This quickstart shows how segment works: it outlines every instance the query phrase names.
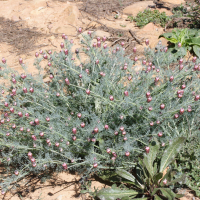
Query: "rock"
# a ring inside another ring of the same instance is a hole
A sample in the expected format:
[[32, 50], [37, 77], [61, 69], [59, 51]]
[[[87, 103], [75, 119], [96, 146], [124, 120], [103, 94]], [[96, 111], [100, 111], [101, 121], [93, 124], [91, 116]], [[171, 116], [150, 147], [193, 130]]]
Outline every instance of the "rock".
[[60, 195], [55, 199], [58, 200], [62, 200], [62, 195]]
[[105, 36], [108, 38], [110, 37], [110, 33], [104, 31], [98, 30], [96, 31], [95, 32], [95, 36], [97, 37], [101, 37], [101, 38]]
[[[52, 29], [51, 30], [52, 32], [61, 34], [64, 33], [67, 35], [71, 35], [76, 36], [77, 30], [76, 32], [76, 27], [78, 28], [79, 21], [78, 19], [79, 15], [79, 11], [77, 7], [73, 5], [68, 2], [66, 4], [65, 2], [65, 7], [63, 10], [59, 11], [58, 9], [60, 9], [59, 6], [56, 10], [58, 13], [56, 19], [47, 19], [47, 21], [52, 23], [51, 25]], [[54, 16], [52, 12], [52, 16]]]
[[16, 22], [20, 20], [19, 17], [20, 16], [13, 15], [11, 18], [12, 21]]
[[160, 13], [165, 12], [167, 16], [170, 16], [174, 14], [169, 10], [164, 8], [157, 8], [156, 11], [157, 9]]
[[[142, 28], [140, 29], [136, 32], [136, 36], [139, 36], [140, 39], [143, 35], [145, 36], [144, 40], [147, 39], [149, 39], [149, 44], [150, 48], [154, 48], [157, 44], [160, 39], [162, 43], [162, 45], [167, 45], [167, 40], [163, 38], [158, 39], [159, 36], [164, 33], [162, 26], [161, 28], [157, 26], [152, 23], [150, 23], [148, 24]], [[144, 46], [145, 47], [146, 47], [145, 43]]]
[[[139, 30], [142, 31], [146, 31], [144, 32], [148, 31], [146, 32], [151, 31], [158, 31], [158, 30], [163, 28], [160, 28], [154, 24], [152, 23], [150, 23], [148, 24]], [[161, 31], [163, 30], [159, 30]]]
[[45, 7], [40, 7], [36, 9], [31, 11], [30, 14], [33, 15], [40, 15], [41, 13], [41, 11], [42, 13], [44, 8], [44, 10], [48, 8]]
[[145, 11], [143, 10], [145, 9], [149, 6], [148, 5], [154, 6], [152, 5], [156, 5], [152, 2], [154, 1], [139, 1], [141, 2], [137, 2], [125, 8], [123, 11], [124, 14], [130, 15], [134, 17], [141, 11]]
[[60, 15], [59, 17], [64, 20], [63, 21], [63, 22], [66, 21], [71, 24], [75, 25], [78, 20], [79, 15], [79, 11], [77, 7], [73, 5], [69, 5]]

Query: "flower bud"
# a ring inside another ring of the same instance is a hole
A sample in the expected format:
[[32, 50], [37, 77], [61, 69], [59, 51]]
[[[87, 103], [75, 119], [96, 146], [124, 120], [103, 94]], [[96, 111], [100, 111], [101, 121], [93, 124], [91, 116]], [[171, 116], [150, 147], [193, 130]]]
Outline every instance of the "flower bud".
[[168, 184], [167, 183], [167, 179], [164, 179], [163, 182], [164, 185]]
[[149, 43], [149, 40], [147, 39], [146, 38], [145, 43], [148, 47]]
[[2, 58], [2, 63], [6, 64], [4, 63], [6, 63], [6, 59], [4, 58]]
[[63, 163], [62, 166], [65, 170], [68, 168], [67, 164], [65, 163]]
[[124, 95], [127, 96], [129, 95], [127, 90], [126, 92], [125, 90]]
[[145, 150], [147, 154], [149, 153], [150, 149], [150, 147], [145, 147]]

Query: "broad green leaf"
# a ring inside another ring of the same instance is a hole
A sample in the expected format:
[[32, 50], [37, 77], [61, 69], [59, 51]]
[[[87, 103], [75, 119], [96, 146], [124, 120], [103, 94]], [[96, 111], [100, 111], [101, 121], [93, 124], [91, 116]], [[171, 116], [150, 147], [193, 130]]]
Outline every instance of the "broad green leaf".
[[167, 198], [169, 200], [173, 200], [175, 197], [175, 193], [169, 188], [157, 188], [155, 189], [154, 189], [151, 195], [155, 195], [157, 191], [158, 192], [160, 190], [162, 192], [163, 196]]
[[195, 36], [197, 37], [200, 36], [200, 31], [199, 33], [198, 28]]
[[173, 38], [166, 38], [168, 41], [175, 44], [179, 42], [177, 39]]
[[157, 163], [154, 163], [154, 174], [156, 174], [158, 169], [157, 167]]
[[102, 189], [95, 195], [98, 195], [96, 196], [102, 200], [116, 200], [118, 198], [129, 197], [133, 197], [137, 195], [139, 193], [134, 190], [129, 190], [125, 189], [121, 190], [120, 188], [113, 187], [111, 188]]
[[155, 174], [153, 178], [154, 183], [157, 184], [158, 184], [158, 181], [162, 178], [163, 174], [162, 172]]
[[116, 174], [117, 174], [122, 177], [130, 181], [135, 182], [135, 177], [131, 174], [125, 170], [123, 169], [118, 169], [116, 170]]
[[116, 182], [120, 182], [120, 178], [119, 180], [117, 173], [116, 175], [116, 172], [114, 172], [106, 170], [105, 172], [104, 170], [104, 173], [99, 175], [99, 178], [103, 179], [105, 181]]
[[185, 42], [186, 45], [192, 45], [192, 39], [190, 38], [191, 39], [186, 39]]
[[135, 177], [137, 180], [138, 181], [142, 184], [144, 183], [144, 176], [142, 168], [138, 166], [136, 166], [136, 176]]
[[164, 191], [170, 195], [172, 199], [174, 199], [176, 195], [170, 188], [164, 188], [160, 189], [163, 194], [164, 194]]
[[160, 148], [159, 143], [157, 140], [155, 140], [151, 142], [150, 147], [150, 152], [148, 154], [144, 154], [144, 156], [143, 163], [144, 163], [146, 168], [153, 179], [154, 173], [153, 163], [156, 158], [159, 148]]
[[200, 37], [195, 37], [185, 40], [186, 44], [189, 45], [196, 45], [200, 46]]
[[191, 38], [191, 36], [195, 36], [198, 32], [198, 30], [196, 29], [188, 29], [188, 34]]
[[183, 31], [182, 29], [179, 36], [181, 44], [183, 44], [183, 43], [186, 38], [185, 39], [186, 35], [187, 29], [183, 29]]
[[162, 191], [163, 196], [167, 198], [169, 200], [173, 200], [174, 198], [175, 197], [171, 196], [171, 194], [167, 192], [169, 191], [165, 190], [169, 188], [160, 188], [161, 193]]
[[142, 162], [141, 158], [138, 158], [138, 162], [142, 170], [143, 174], [145, 177], [145, 178], [149, 178], [148, 177], [145, 170], [143, 160]]
[[200, 46], [200, 37], [199, 36], [197, 37], [193, 37], [192, 39], [192, 43], [196, 45]]
[[133, 184], [138, 187], [143, 188], [143, 186], [136, 180], [134, 176], [125, 170], [123, 169], [117, 169], [116, 172], [116, 174], [123, 178], [128, 180], [132, 182], [130, 183]]
[[178, 198], [184, 197], [184, 194], [175, 194], [175, 197]]
[[130, 198], [128, 197], [122, 197], [121, 200], [130, 200]]
[[134, 198], [134, 200], [147, 200], [149, 198]]
[[156, 192], [160, 190], [159, 188], [155, 188], [151, 194], [152, 196], [156, 194]]
[[120, 183], [120, 182], [127, 183], [135, 185], [136, 184], [130, 181], [126, 181], [128, 180], [120, 177], [119, 176], [114, 170], [114, 172], [109, 170], [107, 170], [105, 171], [101, 174], [98, 175], [98, 177], [105, 181], [107, 181], [115, 183], [117, 182]]
[[190, 46], [187, 47], [189, 52], [190, 51], [192, 50], [192, 47]]
[[200, 46], [194, 45], [193, 48], [194, 53], [200, 58]]
[[169, 33], [165, 33], [160, 35], [159, 38], [163, 37], [167, 39], [167, 38], [171, 38], [172, 37], [172, 33], [170, 31]]
[[164, 153], [161, 160], [160, 171], [158, 172], [163, 172], [166, 168], [172, 161], [175, 157], [178, 152], [179, 152], [183, 145], [185, 140], [185, 137], [179, 137], [175, 139], [174, 140], [168, 147], [164, 152]]
[[157, 195], [155, 195], [155, 200], [163, 200]]

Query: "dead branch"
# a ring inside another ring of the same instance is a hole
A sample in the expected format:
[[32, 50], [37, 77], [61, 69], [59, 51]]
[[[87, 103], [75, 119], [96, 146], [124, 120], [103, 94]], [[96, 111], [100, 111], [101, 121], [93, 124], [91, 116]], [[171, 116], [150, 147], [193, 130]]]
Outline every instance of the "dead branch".
[[[120, 38], [116, 40], [110, 45], [112, 46], [120, 40], [124, 40], [124, 38]], [[127, 39], [127, 38], [126, 37], [126, 39]]]
[[136, 37], [135, 33], [133, 32], [129, 29], [129, 31], [132, 37], [133, 37], [140, 45], [142, 41]]
[[51, 40], [49, 38], [48, 40], [51, 44], [53, 46], [57, 48], [57, 46], [53, 44]]

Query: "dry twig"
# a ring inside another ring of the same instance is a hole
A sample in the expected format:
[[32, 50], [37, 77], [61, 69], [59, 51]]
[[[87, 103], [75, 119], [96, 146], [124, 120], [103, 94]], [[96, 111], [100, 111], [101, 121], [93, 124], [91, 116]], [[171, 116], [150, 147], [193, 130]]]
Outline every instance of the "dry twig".
[[133, 37], [140, 45], [142, 41], [136, 37], [134, 32], [132, 32], [129, 28], [129, 31], [132, 37]]

